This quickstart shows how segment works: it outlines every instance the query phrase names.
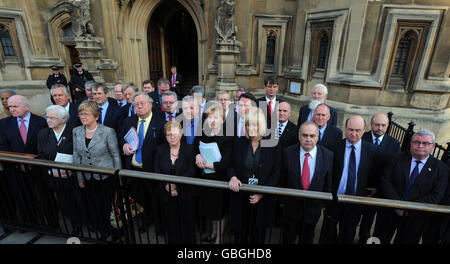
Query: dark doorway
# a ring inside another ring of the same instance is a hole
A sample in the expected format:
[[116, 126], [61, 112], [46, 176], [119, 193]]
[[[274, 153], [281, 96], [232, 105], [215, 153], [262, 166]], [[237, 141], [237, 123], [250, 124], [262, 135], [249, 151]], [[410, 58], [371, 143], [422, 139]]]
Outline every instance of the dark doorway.
[[199, 83], [198, 74], [198, 40], [196, 27], [194, 22], [188, 11], [176, 0], [165, 0], [156, 9], [152, 15], [149, 23], [148, 30], [149, 64], [151, 80], [156, 84], [159, 78], [163, 77], [170, 78], [171, 73], [169, 68], [173, 65], [177, 66], [178, 73], [182, 75], [182, 82], [183, 94], [187, 94], [190, 88], [194, 85]]

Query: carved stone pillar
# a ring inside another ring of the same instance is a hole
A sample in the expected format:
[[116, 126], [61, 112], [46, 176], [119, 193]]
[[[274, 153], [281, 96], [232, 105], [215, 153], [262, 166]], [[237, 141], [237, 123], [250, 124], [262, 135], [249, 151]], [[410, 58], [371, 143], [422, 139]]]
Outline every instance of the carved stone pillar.
[[236, 34], [237, 28], [234, 23], [234, 18], [235, 0], [220, 0], [216, 10], [215, 21], [215, 27], [217, 35], [216, 44], [216, 52], [218, 68], [218, 75], [215, 90], [227, 90], [233, 98], [236, 91], [239, 88], [236, 82], [236, 70], [237, 60], [239, 53], [239, 43], [236, 39]]

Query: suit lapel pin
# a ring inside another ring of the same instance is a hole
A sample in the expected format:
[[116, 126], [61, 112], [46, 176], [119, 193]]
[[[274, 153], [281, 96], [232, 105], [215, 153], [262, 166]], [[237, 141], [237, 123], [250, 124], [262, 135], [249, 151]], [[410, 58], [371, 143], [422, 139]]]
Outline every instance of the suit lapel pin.
[[431, 168], [428, 168], [428, 171], [431, 172]]

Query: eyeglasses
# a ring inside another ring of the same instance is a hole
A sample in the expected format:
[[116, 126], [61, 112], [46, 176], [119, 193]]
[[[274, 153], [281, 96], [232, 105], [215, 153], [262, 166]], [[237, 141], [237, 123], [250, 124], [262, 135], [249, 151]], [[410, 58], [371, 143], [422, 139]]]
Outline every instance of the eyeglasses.
[[80, 117], [84, 117], [94, 115], [90, 113], [80, 113], [78, 114]]
[[147, 105], [149, 102], [136, 102], [138, 103], [134, 103], [135, 108], [136, 107], [139, 107]]
[[415, 141], [410, 142], [414, 145], [418, 146], [422, 145], [427, 146], [425, 147], [435, 144], [433, 143], [427, 142]]

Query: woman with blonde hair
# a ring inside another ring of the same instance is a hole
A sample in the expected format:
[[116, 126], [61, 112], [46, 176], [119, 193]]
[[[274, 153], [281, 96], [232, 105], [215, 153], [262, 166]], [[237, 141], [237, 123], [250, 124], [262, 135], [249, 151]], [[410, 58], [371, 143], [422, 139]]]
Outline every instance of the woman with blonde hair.
[[279, 177], [281, 166], [281, 152], [279, 146], [271, 147], [262, 147], [261, 142], [266, 131], [266, 118], [260, 108], [252, 107], [245, 117], [245, 131], [246, 137], [241, 137], [234, 142], [232, 158], [227, 171], [229, 179], [229, 188], [234, 192], [230, 194], [230, 227], [235, 236], [235, 243], [265, 243], [265, 230], [267, 226], [267, 216], [274, 213], [274, 200], [260, 194], [239, 193], [239, 189], [242, 184], [246, 184], [270, 186], [276, 186]]

